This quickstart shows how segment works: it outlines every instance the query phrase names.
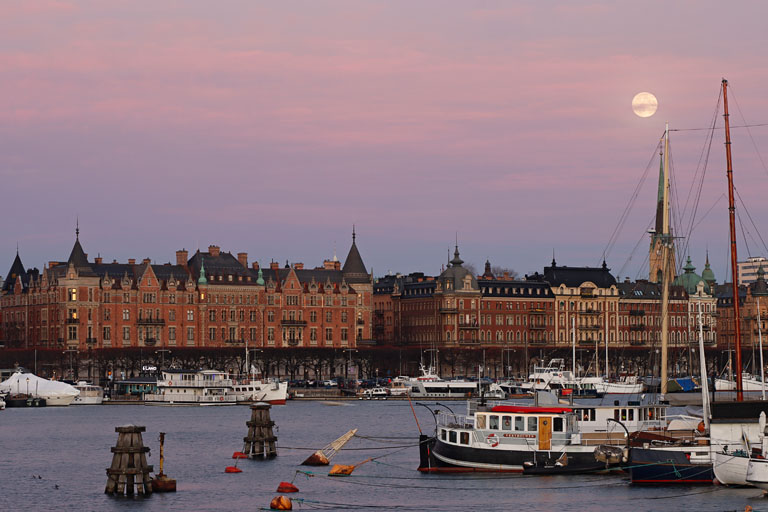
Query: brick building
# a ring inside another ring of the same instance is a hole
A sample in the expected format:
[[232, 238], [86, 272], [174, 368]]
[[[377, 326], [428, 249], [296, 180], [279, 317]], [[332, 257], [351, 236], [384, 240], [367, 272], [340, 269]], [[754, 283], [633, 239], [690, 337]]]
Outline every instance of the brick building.
[[274, 263], [264, 270], [255, 262], [249, 268], [246, 253], [238, 253], [237, 257], [212, 244], [206, 252], [197, 251], [190, 259], [186, 250], [177, 251], [175, 264], [154, 265], [149, 260], [105, 263], [98, 257], [90, 262], [80, 243], [78, 230], [68, 261], [49, 263], [42, 273], [34, 269], [26, 271], [17, 253], [2, 289], [0, 303], [4, 343], [8, 348], [66, 348], [78, 350], [123, 347], [188, 347], [209, 348], [248, 344], [254, 347], [353, 347], [372, 340], [372, 279], [366, 270], [356, 244], [354, 231], [352, 245], [343, 268], [337, 260], [326, 261], [322, 267], [307, 270], [299, 263], [280, 268]]

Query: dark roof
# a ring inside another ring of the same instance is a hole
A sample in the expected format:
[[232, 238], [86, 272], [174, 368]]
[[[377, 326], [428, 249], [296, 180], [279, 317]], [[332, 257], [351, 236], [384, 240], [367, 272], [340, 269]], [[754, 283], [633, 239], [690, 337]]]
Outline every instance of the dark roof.
[[87, 258], [87, 256], [83, 250], [78, 237], [76, 240], [69, 257], [67, 261], [68, 264], [73, 264], [77, 268], [85, 267], [86, 268], [90, 268]]
[[215, 256], [208, 252], [202, 252], [198, 250], [188, 261], [188, 269], [196, 283], [199, 278], [201, 265], [204, 261], [205, 271], [209, 285], [222, 284], [229, 284], [228, 279], [217, 280], [217, 276], [227, 276], [231, 275], [235, 278], [242, 277], [242, 280], [237, 280], [237, 284], [256, 284], [257, 276], [257, 272], [243, 266], [238, 259], [229, 252], [220, 251]]
[[3, 284], [2, 291], [7, 292], [12, 291], [17, 277], [21, 277], [22, 283], [25, 289], [28, 285], [28, 276], [21, 261], [18, 251], [9, 271]]
[[481, 279], [478, 283], [483, 297], [504, 297], [539, 298], [552, 298], [554, 295], [548, 283], [541, 281], [508, 280], [500, 279]]
[[550, 283], [554, 288], [562, 284], [568, 287], [578, 287], [587, 282], [591, 282], [600, 288], [607, 288], [617, 284], [616, 280], [605, 263], [600, 267], [579, 267], [557, 266], [553, 259], [552, 266], [544, 267], [544, 280]]
[[368, 273], [355, 242], [356, 235], [353, 229], [353, 241], [343, 267], [342, 272], [346, 281], [349, 283], [366, 283], [370, 282], [371, 277]]
[[639, 280], [635, 282], [622, 282], [617, 284], [619, 295], [621, 299], [640, 299], [661, 300], [661, 288], [659, 284], [650, 282], [647, 280]]

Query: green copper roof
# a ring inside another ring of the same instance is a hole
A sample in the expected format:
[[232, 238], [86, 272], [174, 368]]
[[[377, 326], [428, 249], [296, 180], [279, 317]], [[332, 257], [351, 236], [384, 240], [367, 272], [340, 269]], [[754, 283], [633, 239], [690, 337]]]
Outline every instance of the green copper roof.
[[692, 263], [690, 256], [688, 256], [686, 264], [683, 268], [685, 272], [673, 280], [673, 285], [678, 286], [682, 286], [688, 294], [692, 294], [696, 293], [698, 284], [703, 281], [705, 292], [710, 293], [710, 286], [703, 278], [694, 272], [696, 268]]
[[265, 282], [263, 278], [263, 273], [261, 268], [259, 268], [258, 272], [258, 276], [256, 282], [256, 284], [261, 286], [265, 285]]
[[204, 259], [201, 259], [201, 263], [200, 274], [198, 281], [198, 285], [207, 285], [207, 280], [205, 272], [204, 261]]

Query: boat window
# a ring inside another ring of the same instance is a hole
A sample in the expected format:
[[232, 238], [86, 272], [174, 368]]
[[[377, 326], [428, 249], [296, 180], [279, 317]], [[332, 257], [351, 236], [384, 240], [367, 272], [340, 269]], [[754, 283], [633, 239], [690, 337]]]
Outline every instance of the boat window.
[[467, 432], [461, 432], [460, 435], [460, 443], [462, 444], [469, 445], [469, 433]]
[[515, 419], [515, 431], [523, 431], [525, 430], [524, 417], [520, 416], [516, 416]]
[[479, 429], [485, 429], [486, 427], [486, 416], [481, 414], [478, 414], [476, 420], [476, 428]]
[[622, 421], [626, 421], [627, 417], [627, 410], [625, 409], [621, 409], [621, 419]]
[[628, 420], [630, 421], [634, 421], [634, 409], [628, 409]]
[[511, 430], [512, 427], [511, 422], [511, 416], [505, 416], [503, 417], [502, 426], [502, 430]]
[[449, 442], [454, 443], [458, 442], [457, 441], [457, 436], [455, 431], [450, 431], [449, 434]]
[[495, 415], [491, 415], [490, 417], [489, 415], [489, 429], [498, 430], [499, 428], [499, 416]]
[[447, 438], [447, 430], [445, 429], [441, 429], [441, 438], [444, 442]]
[[619, 409], [614, 409], [614, 420], [618, 421], [619, 419]]
[[562, 417], [557, 417], [553, 418], [553, 430], [557, 432], [563, 432], [564, 430], [564, 422]]
[[537, 431], [538, 420], [537, 417], [528, 417], [528, 431], [532, 431], [533, 432]]
[[591, 422], [596, 420], [596, 410], [594, 409], [589, 409], [589, 414]]

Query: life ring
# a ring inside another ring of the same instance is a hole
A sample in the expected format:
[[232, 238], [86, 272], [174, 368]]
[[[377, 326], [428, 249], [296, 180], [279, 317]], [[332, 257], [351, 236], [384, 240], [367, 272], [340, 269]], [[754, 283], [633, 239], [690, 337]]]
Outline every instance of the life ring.
[[172, 381], [169, 381], [168, 384], [168, 386], [172, 386]]
[[494, 448], [498, 446], [499, 444], [499, 440], [496, 434], [492, 433], [487, 436], [486, 441], [486, 443], [490, 446], [488, 447]]
[[223, 401], [223, 396], [220, 396], [219, 399], [221, 401]]

